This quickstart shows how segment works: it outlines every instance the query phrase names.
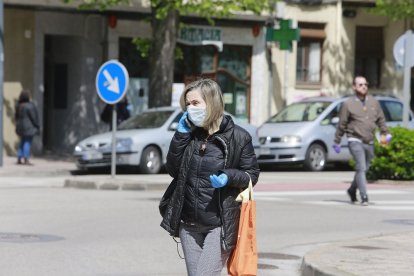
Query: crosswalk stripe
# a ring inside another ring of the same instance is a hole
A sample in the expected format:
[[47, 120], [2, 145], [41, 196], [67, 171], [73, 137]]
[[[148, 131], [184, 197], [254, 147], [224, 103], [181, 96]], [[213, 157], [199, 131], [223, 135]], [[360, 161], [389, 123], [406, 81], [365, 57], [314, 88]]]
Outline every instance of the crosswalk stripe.
[[414, 200], [400, 200], [402, 201], [394, 200], [376, 200], [372, 203], [380, 205], [408, 205], [413, 204], [414, 206]]
[[[342, 190], [313, 190], [311, 191], [270, 191], [264, 192], [266, 191], [260, 191], [254, 192], [254, 195], [257, 199], [257, 197], [261, 197], [284, 196], [307, 196], [330, 195], [342, 195], [346, 194], [346, 192]], [[406, 191], [392, 190], [371, 190], [368, 194], [378, 195], [401, 194], [408, 194], [411, 193]]]
[[258, 198], [255, 197], [256, 200], [265, 201], [287, 201], [290, 199], [286, 198], [271, 197], [262, 196]]
[[414, 210], [414, 206], [371, 206], [370, 204], [369, 209], [387, 210], [401, 211], [404, 210]]
[[[345, 199], [341, 201], [335, 200], [309, 200], [300, 202], [303, 204], [332, 206], [352, 206], [347, 197], [345, 191], [341, 190], [310, 190], [306, 191], [300, 190], [295, 191], [258, 191], [254, 193], [255, 199], [259, 201], [278, 202], [284, 202], [293, 201], [298, 196], [341, 196]], [[414, 200], [376, 200], [374, 201], [370, 201], [370, 206], [364, 207], [371, 210], [408, 211], [414, 210]], [[387, 189], [379, 189], [375, 190], [369, 190], [369, 195], [393, 195], [410, 194], [413, 192], [406, 191]], [[359, 206], [359, 202], [354, 205]]]

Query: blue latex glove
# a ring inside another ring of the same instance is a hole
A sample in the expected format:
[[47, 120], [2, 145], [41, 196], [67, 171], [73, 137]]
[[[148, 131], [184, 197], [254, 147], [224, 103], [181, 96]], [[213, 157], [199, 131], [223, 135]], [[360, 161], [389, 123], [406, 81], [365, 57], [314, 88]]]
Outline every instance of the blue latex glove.
[[184, 112], [184, 113], [180, 119], [178, 123], [177, 130], [178, 132], [183, 133], [187, 133], [191, 132], [191, 128], [190, 127], [187, 123], [186, 121], [187, 119], [188, 112]]
[[223, 173], [218, 176], [216, 175], [210, 175], [210, 180], [214, 188], [221, 188], [225, 186], [227, 184], [228, 180], [228, 176], [225, 174]]
[[334, 150], [338, 155], [340, 153], [341, 149], [341, 148], [340, 144], [335, 144], [332, 146]]

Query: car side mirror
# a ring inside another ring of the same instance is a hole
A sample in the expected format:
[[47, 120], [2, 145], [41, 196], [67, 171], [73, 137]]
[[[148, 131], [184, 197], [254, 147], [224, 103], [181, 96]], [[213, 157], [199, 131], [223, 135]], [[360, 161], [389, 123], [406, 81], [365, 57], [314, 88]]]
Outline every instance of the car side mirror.
[[339, 117], [333, 117], [330, 122], [332, 123], [330, 124], [338, 124], [339, 122]]
[[178, 122], [174, 122], [170, 124], [172, 125], [169, 126], [169, 130], [171, 131], [175, 131], [176, 130], [178, 126]]

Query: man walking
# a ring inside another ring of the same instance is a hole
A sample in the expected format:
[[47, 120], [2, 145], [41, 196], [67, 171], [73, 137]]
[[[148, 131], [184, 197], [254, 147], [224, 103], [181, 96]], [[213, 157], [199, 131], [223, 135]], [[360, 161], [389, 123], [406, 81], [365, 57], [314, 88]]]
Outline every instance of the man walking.
[[356, 76], [353, 81], [353, 89], [356, 94], [344, 102], [339, 114], [339, 122], [336, 130], [334, 144], [334, 149], [338, 154], [340, 151], [340, 144], [341, 138], [345, 132], [347, 134], [350, 151], [356, 163], [356, 171], [351, 185], [347, 192], [353, 204], [357, 201], [356, 191], [359, 190], [362, 205], [367, 206], [368, 204], [366, 173], [374, 156], [374, 131], [378, 125], [381, 135], [381, 144], [389, 143], [391, 136], [388, 131], [387, 127], [385, 123], [385, 118], [381, 107], [377, 100], [372, 96], [368, 94], [368, 84], [366, 78], [362, 76]]

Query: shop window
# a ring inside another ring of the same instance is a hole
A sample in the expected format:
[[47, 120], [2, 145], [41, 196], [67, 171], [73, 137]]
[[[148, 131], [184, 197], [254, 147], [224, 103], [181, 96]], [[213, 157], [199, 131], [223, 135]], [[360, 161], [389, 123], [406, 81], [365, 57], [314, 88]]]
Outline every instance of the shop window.
[[250, 106], [249, 102], [250, 96], [250, 74], [252, 49], [248, 46], [233, 46], [225, 45], [222, 52], [219, 55], [217, 73], [217, 81], [222, 88], [225, 104], [225, 110], [241, 120], [248, 122], [250, 111]]
[[119, 60], [126, 68], [128, 72], [129, 76], [129, 84], [127, 94], [126, 96], [131, 108], [130, 113], [133, 115], [140, 113], [148, 108], [149, 92], [149, 85], [148, 81], [149, 75], [149, 62], [147, 57], [142, 57], [136, 46], [132, 42], [133, 37], [119, 37]]
[[312, 23], [299, 23], [300, 32], [301, 38], [297, 45], [297, 53], [296, 76], [296, 83], [299, 85], [319, 85], [321, 82], [322, 64], [323, 46], [324, 38], [325, 40], [324, 24]]
[[199, 46], [195, 47], [186, 45], [179, 43], [178, 46], [183, 52], [183, 59], [175, 60], [174, 77], [174, 82], [179, 83], [183, 82], [186, 83], [190, 82], [194, 80], [198, 77], [203, 76], [214, 71], [216, 67], [217, 51], [216, 47], [210, 45], [204, 46]]
[[216, 80], [220, 86], [222, 90], [225, 103], [225, 110], [239, 119], [243, 121], [248, 121], [250, 112], [250, 84], [252, 48], [248, 46], [224, 45], [222, 53], [214, 46], [191, 46], [180, 44], [178, 46], [182, 49], [184, 58], [181, 60], [176, 60], [174, 76], [174, 82], [182, 82], [186, 84], [199, 78], [210, 78]]
[[356, 28], [355, 57], [355, 75], [361, 75], [366, 77], [372, 87], [378, 88], [380, 85], [381, 67], [382, 61], [384, 57], [384, 50], [383, 27], [365, 27], [359, 26]]
[[135, 78], [148, 78], [149, 74], [149, 69], [148, 71], [149, 65], [148, 58], [143, 58], [137, 48], [132, 42], [133, 38], [129, 37], [120, 37], [119, 40], [119, 61], [125, 66], [128, 71], [130, 77]]

